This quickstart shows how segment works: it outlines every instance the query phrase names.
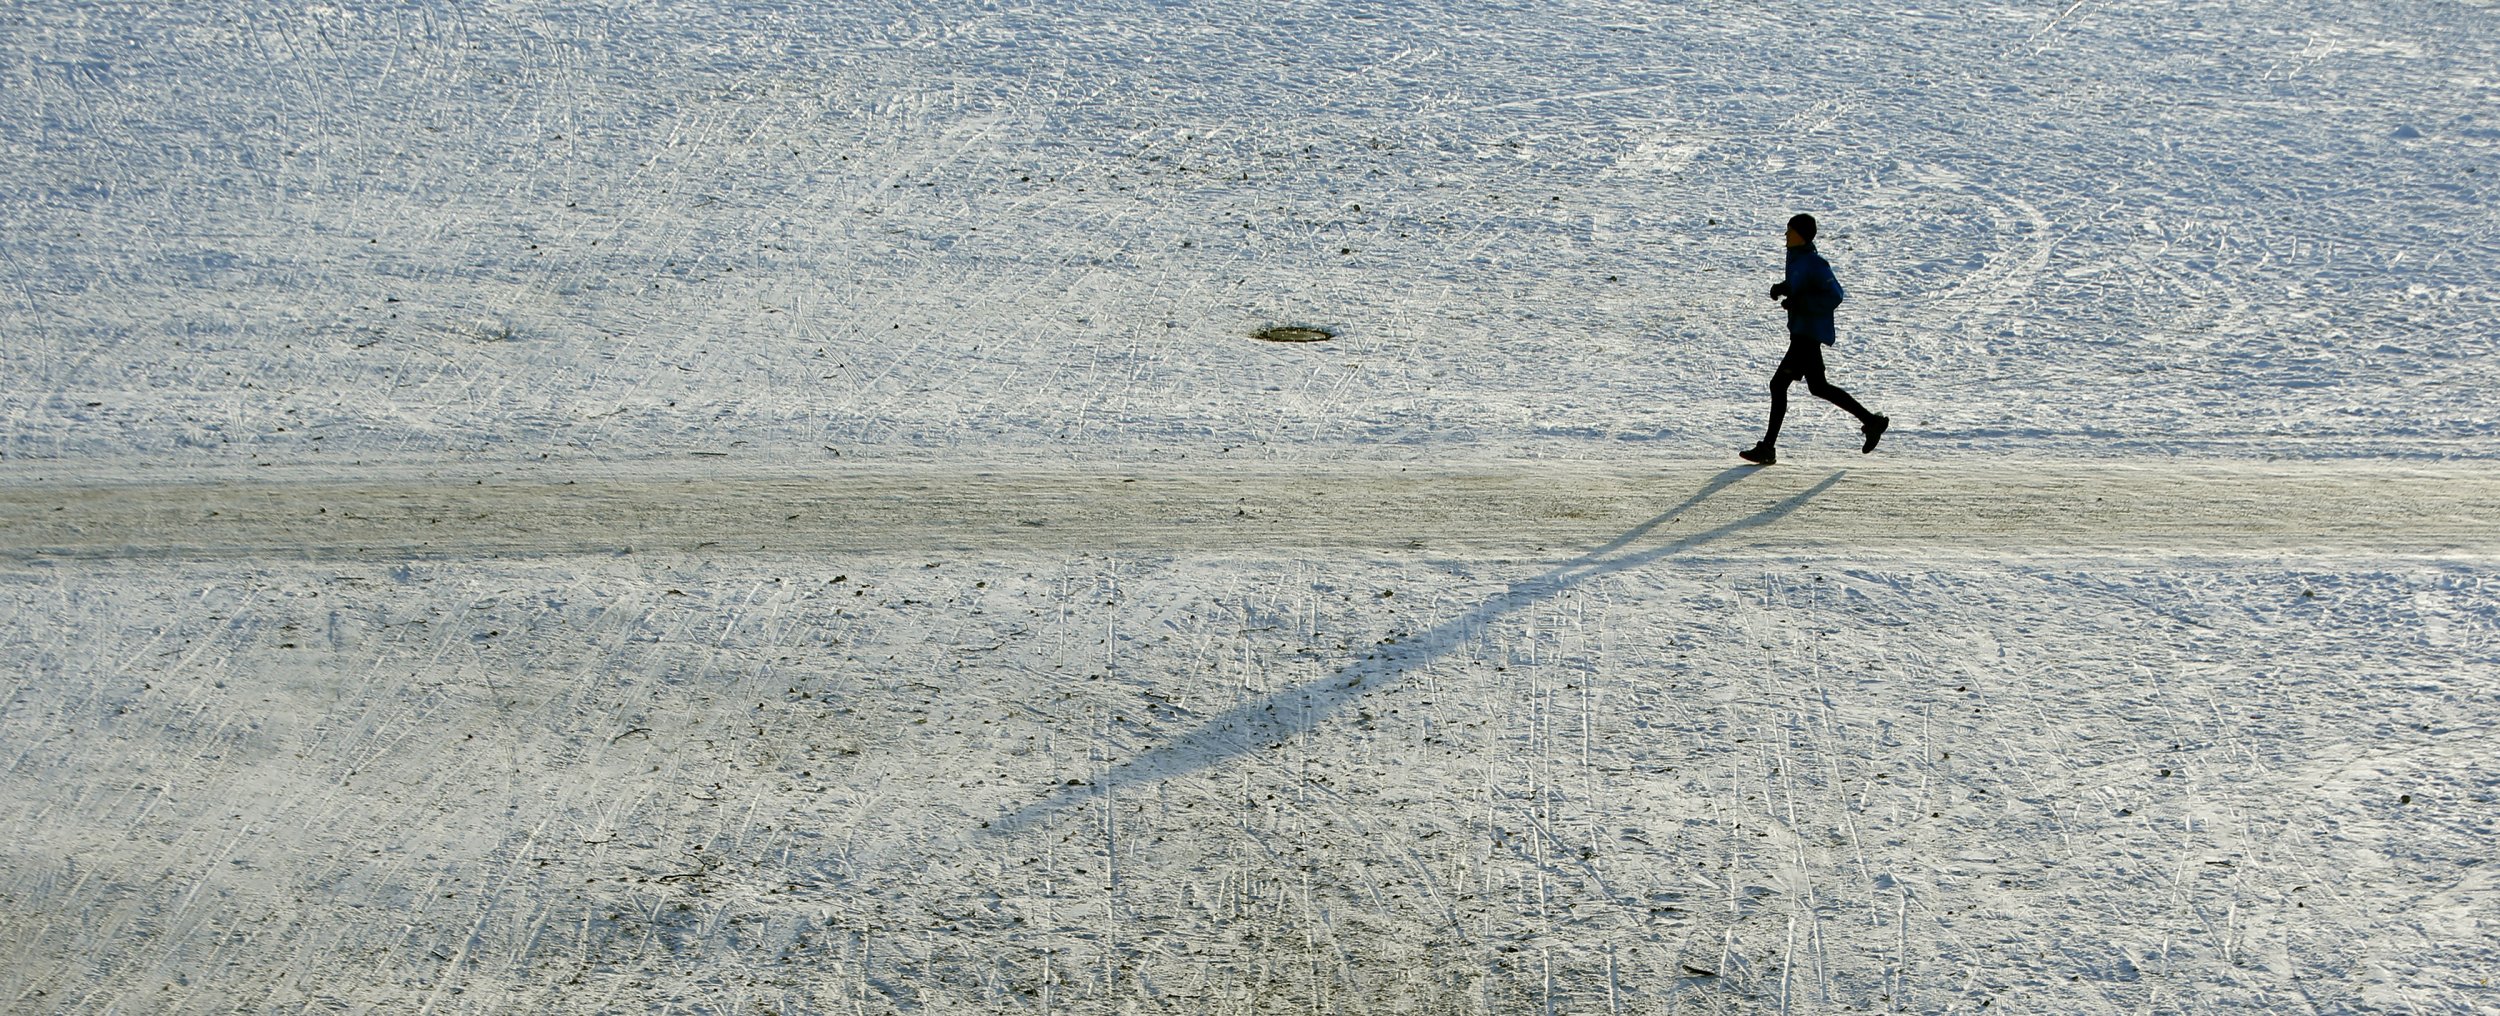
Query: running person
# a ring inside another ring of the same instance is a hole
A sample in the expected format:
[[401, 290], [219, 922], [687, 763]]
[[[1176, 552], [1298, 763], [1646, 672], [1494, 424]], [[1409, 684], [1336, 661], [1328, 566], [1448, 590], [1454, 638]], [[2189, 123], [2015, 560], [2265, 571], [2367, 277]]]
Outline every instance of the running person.
[[1775, 446], [1787, 407], [1787, 390], [1795, 380], [1805, 379], [1808, 392], [1835, 404], [1858, 418], [1864, 439], [1861, 453], [1872, 453], [1889, 424], [1889, 418], [1868, 411], [1845, 391], [1827, 381], [1821, 346], [1833, 344], [1837, 338], [1832, 314], [1845, 295], [1828, 263], [1813, 246], [1818, 224], [1811, 215], [1800, 213], [1789, 221], [1786, 236], [1787, 253], [1785, 279], [1770, 288], [1770, 297], [1783, 300], [1789, 315], [1789, 346], [1770, 382], [1771, 405], [1767, 429], [1759, 445], [1738, 452], [1741, 458], [1763, 466], [1776, 462]]

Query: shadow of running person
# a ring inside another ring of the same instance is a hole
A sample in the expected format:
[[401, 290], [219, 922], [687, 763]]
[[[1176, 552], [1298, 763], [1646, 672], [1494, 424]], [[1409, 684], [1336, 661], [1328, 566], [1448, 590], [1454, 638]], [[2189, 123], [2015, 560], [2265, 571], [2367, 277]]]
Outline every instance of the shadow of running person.
[[1593, 578], [1654, 563], [1748, 529], [1770, 524], [1798, 509], [1843, 479], [1847, 470], [1838, 471], [1809, 488], [1743, 518], [1644, 550], [1624, 552], [1648, 533], [1671, 522], [1744, 477], [1760, 472], [1757, 466], [1739, 466], [1720, 473], [1682, 503], [1538, 577], [1514, 585], [1471, 610], [1332, 673], [1274, 692], [1214, 717], [1188, 733], [1119, 764], [1093, 784], [1070, 784], [987, 825], [994, 831], [1012, 831], [1053, 813], [1116, 795], [1130, 787], [1195, 772], [1281, 745], [1311, 730], [1363, 694], [1452, 651], [1473, 631], [1496, 619], [1555, 596]]

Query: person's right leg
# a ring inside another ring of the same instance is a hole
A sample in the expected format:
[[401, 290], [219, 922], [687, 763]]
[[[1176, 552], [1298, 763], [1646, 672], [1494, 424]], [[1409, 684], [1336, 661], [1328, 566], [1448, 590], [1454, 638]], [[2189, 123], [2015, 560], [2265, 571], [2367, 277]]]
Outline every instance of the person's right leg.
[[1848, 412], [1863, 424], [1870, 422], [1874, 415], [1860, 404], [1844, 390], [1828, 381], [1824, 362], [1819, 348], [1808, 346], [1802, 349], [1804, 355], [1797, 358], [1805, 361], [1798, 365], [1810, 394], [1830, 402]]
[[1814, 364], [1805, 374], [1809, 392], [1847, 411], [1859, 420], [1863, 437], [1862, 453], [1872, 453], [1890, 423], [1888, 418], [1867, 409], [1845, 391], [1827, 380], [1818, 354]]
[[1807, 378], [1808, 392], [1830, 402], [1853, 415], [1863, 424], [1870, 421], [1875, 415], [1860, 404], [1844, 390], [1828, 382], [1819, 372]]

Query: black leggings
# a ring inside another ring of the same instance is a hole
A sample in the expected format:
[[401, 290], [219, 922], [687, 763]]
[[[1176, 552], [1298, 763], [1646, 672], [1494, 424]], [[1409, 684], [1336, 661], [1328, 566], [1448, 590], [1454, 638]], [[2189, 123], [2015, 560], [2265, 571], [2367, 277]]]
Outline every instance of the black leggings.
[[1768, 427], [1762, 445], [1775, 445], [1787, 408], [1787, 390], [1794, 381], [1804, 378], [1809, 393], [1832, 403], [1855, 416], [1863, 425], [1872, 419], [1872, 414], [1845, 391], [1828, 382], [1821, 347], [1817, 340], [1793, 340], [1770, 382], [1771, 403]]

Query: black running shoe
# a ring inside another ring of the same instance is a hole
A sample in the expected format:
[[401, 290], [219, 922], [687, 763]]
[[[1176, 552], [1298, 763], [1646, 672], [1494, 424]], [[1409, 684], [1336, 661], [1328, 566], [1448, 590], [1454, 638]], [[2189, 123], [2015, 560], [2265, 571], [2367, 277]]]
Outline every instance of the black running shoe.
[[1756, 446], [1737, 452], [1740, 458], [1758, 465], [1767, 466], [1776, 463], [1776, 456], [1772, 446], [1765, 444], [1757, 444]]
[[1862, 447], [1862, 454], [1871, 453], [1876, 449], [1889, 424], [1889, 417], [1877, 415], [1861, 427], [1865, 438]]

